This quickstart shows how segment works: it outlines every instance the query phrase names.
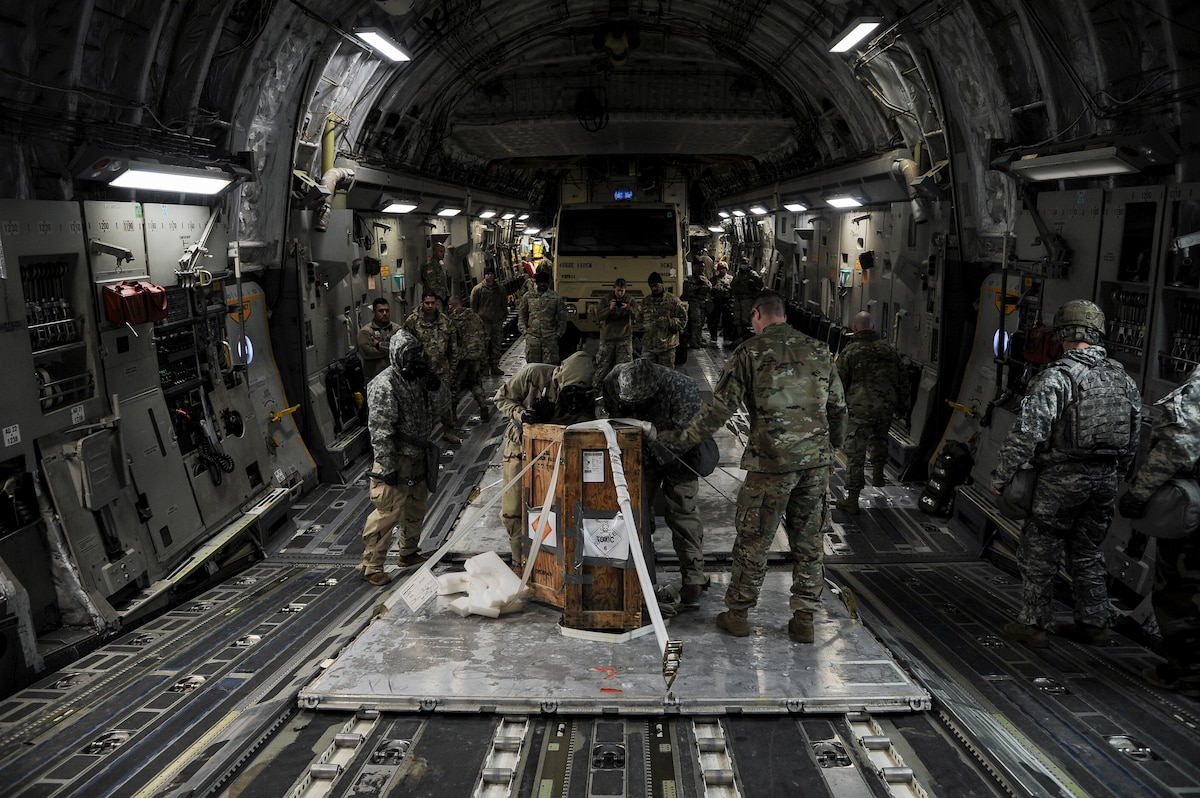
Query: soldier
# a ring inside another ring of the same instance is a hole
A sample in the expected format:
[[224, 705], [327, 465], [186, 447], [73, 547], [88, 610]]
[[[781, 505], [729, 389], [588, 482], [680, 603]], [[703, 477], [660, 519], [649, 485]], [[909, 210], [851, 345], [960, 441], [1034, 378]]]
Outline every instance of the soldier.
[[595, 361], [594, 386], [598, 391], [614, 366], [632, 361], [632, 319], [638, 311], [638, 306], [627, 294], [627, 286], [624, 278], [617, 278], [614, 282], [614, 288], [597, 312], [597, 320], [600, 326], [599, 343]]
[[751, 325], [750, 313], [756, 297], [763, 289], [763, 282], [761, 278], [752, 268], [748, 257], [742, 257], [737, 271], [730, 283], [730, 292], [733, 305], [732, 314], [736, 341], [742, 340], [750, 334], [748, 329]]
[[706, 309], [712, 293], [712, 284], [704, 274], [704, 267], [702, 261], [698, 260], [692, 264], [692, 272], [684, 287], [682, 299], [688, 303], [687, 341], [689, 348], [699, 348], [703, 346], [703, 332], [706, 315]]
[[1018, 416], [999, 452], [991, 478], [991, 490], [996, 496], [1025, 462], [1038, 469], [1031, 516], [1022, 528], [1018, 563], [1022, 577], [1022, 605], [1015, 623], [1005, 624], [1004, 634], [1036, 648], [1047, 648], [1052, 616], [1053, 581], [1065, 551], [1075, 600], [1074, 623], [1059, 627], [1057, 633], [1078, 642], [1100, 646], [1108, 641], [1111, 616], [1106, 587], [1106, 569], [1101, 544], [1113, 516], [1119, 475], [1127, 472], [1137, 448], [1142, 403], [1136, 386], [1119, 362], [1108, 358], [1100, 340], [1105, 326], [1105, 315], [1093, 302], [1073, 299], [1058, 309], [1053, 322], [1063, 342], [1064, 356], [1047, 367], [1030, 382]]
[[557, 292], [550, 288], [551, 273], [539, 269], [534, 277], [537, 290], [523, 294], [518, 315], [518, 325], [521, 333], [526, 336], [526, 363], [547, 363], [553, 365], [560, 363], [559, 338], [566, 332], [567, 316], [565, 302]]
[[[662, 493], [665, 504], [664, 517], [672, 535], [672, 544], [679, 562], [681, 578], [680, 596], [683, 604], [696, 604], [710, 582], [704, 571], [703, 546], [703, 523], [696, 505], [699, 479], [695, 466], [688, 461], [687, 451], [694, 447], [682, 446], [648, 446], [642, 459], [649, 505], [654, 506], [658, 492]], [[615, 367], [604, 382], [604, 401], [609, 416], [631, 418], [651, 422], [659, 432], [684, 429], [701, 406], [700, 392], [694, 380], [673, 369], [640, 358]]]
[[408, 331], [400, 330], [389, 341], [389, 365], [368, 384], [369, 429], [375, 462], [370, 473], [370, 497], [374, 508], [366, 520], [363, 533], [364, 550], [362, 562], [356, 568], [366, 581], [375, 586], [387, 585], [392, 579], [384, 569], [395, 525], [402, 527], [398, 562], [403, 567], [416, 565], [427, 560], [418, 550], [427, 497], [436, 481], [436, 475], [428, 471], [430, 440], [434, 419], [445, 413], [450, 402], [446, 386], [428, 366], [420, 341]]
[[[1191, 529], [1186, 536], [1175, 539], [1158, 538], [1152, 603], [1162, 636], [1162, 651], [1167, 663], [1143, 670], [1143, 676], [1155, 685], [1200, 698], [1200, 532]], [[1145, 516], [1147, 501], [1172, 476], [1196, 480], [1196, 467], [1200, 459], [1200, 368], [1196, 368], [1181, 386], [1156, 403], [1160, 411], [1154, 422], [1148, 455], [1117, 507], [1122, 516], [1135, 519]]]
[[734, 350], [714, 388], [711, 401], [702, 408], [682, 432], [663, 432], [658, 438], [665, 443], [696, 444], [717, 430], [744, 404], [750, 419], [749, 439], [740, 462], [747, 473], [737, 499], [736, 526], [731, 579], [724, 601], [729, 610], [717, 616], [716, 625], [735, 637], [749, 636], [748, 610], [757, 604], [766, 571], [768, 550], [779, 526], [781, 513], [793, 558], [789, 634], [796, 643], [814, 642], [813, 614], [819, 607], [824, 582], [822, 529], [827, 517], [826, 496], [834, 448], [841, 445], [846, 427], [846, 407], [842, 388], [829, 347], [789, 327], [783, 298], [775, 292], [762, 292], [751, 307], [751, 323], [756, 334]]
[[501, 385], [494, 398], [498, 413], [510, 419], [503, 451], [503, 478], [507, 488], [501, 500], [501, 518], [509, 537], [513, 569], [521, 569], [525, 563], [524, 541], [526, 536], [522, 523], [522, 486], [517, 477], [523, 467], [523, 424], [528, 423], [551, 423], [567, 425], [595, 419], [595, 403], [591, 387], [593, 371], [590, 357], [585, 352], [575, 352], [560, 365], [528, 363]]
[[[432, 289], [425, 289], [421, 306], [412, 312], [403, 325], [404, 329], [416, 336], [422, 342], [429, 367], [448, 387], [457, 364], [457, 343], [452, 323], [439, 309], [439, 301]], [[453, 445], [462, 442], [457, 434], [453, 408], [448, 405], [446, 414], [442, 417], [442, 438]]]
[[485, 353], [485, 331], [484, 324], [478, 315], [463, 305], [461, 298], [455, 295], [450, 297], [448, 304], [450, 310], [449, 315], [456, 335], [457, 364], [454, 372], [451, 390], [452, 406], [456, 411], [459, 399], [463, 392], [469, 391], [480, 409], [481, 418], [485, 421], [490, 420], [491, 412], [486, 402], [480, 377], [480, 366]]
[[870, 312], [862, 311], [855, 316], [851, 341], [836, 359], [849, 410], [849, 422], [845, 442], [846, 468], [845, 485], [847, 496], [835, 502], [836, 506], [852, 515], [859, 514], [859, 496], [865, 484], [864, 469], [867, 459], [872, 463], [872, 483], [878, 487], [885, 483], [884, 469], [888, 458], [887, 439], [892, 418], [901, 414], [907, 403], [907, 384], [903, 381], [898, 354], [890, 344], [880, 339]]
[[661, 275], [657, 272], [652, 272], [647, 279], [651, 294], [643, 300], [640, 310], [643, 330], [642, 347], [642, 356], [672, 369], [675, 364], [675, 352], [679, 344], [679, 332], [685, 329], [688, 317], [679, 299], [674, 295], [666, 292]]
[[723, 261], [718, 260], [715, 265], [715, 276], [712, 282], [712, 308], [708, 317], [708, 325], [710, 336], [710, 342], [715, 345], [719, 334], [723, 334], [727, 342], [733, 340], [730, 285], [733, 278], [728, 274], [728, 268]]
[[499, 360], [503, 352], [503, 329], [508, 310], [508, 302], [505, 289], [496, 282], [496, 271], [494, 266], [489, 265], [484, 268], [483, 282], [473, 288], [470, 297], [470, 309], [477, 314], [484, 324], [486, 348], [483, 370], [484, 375], [502, 375]]
[[358, 354], [363, 368], [364, 380], [368, 383], [388, 366], [388, 345], [391, 337], [401, 329], [399, 324], [390, 320], [390, 307], [387, 299], [379, 297], [372, 304], [373, 312], [372, 319], [359, 330], [357, 338]]
[[440, 243], [435, 243], [432, 247], [429, 260], [424, 265], [421, 272], [424, 291], [432, 291], [438, 300], [438, 308], [444, 311], [449, 293], [449, 277], [443, 262], [446, 254], [446, 247]]
[[709, 252], [708, 247], [702, 247], [695, 261], [700, 264], [702, 275], [711, 282], [715, 275], [715, 263]]

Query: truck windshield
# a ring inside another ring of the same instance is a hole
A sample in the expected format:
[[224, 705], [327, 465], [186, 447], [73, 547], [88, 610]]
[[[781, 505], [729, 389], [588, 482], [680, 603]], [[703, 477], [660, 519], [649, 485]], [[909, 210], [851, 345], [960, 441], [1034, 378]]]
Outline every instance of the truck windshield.
[[562, 208], [557, 227], [557, 252], [559, 257], [587, 255], [598, 256], [637, 256], [660, 257], [673, 256], [678, 250], [678, 229], [676, 215], [672, 209], [627, 208], [577, 209]]

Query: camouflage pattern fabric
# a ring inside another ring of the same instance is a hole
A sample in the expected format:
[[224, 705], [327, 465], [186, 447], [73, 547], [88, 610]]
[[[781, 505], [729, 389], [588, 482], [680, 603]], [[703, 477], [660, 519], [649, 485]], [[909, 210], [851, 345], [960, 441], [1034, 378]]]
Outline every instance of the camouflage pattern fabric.
[[890, 344], [882, 340], [876, 330], [860, 330], [853, 334], [849, 343], [837, 357], [837, 367], [846, 397], [850, 422], [843, 451], [847, 459], [845, 486], [848, 491], [860, 490], [865, 486], [864, 467], [868, 460], [875, 466], [883, 467], [887, 460], [887, 437], [892, 417], [907, 405], [907, 383], [903, 377], [897, 352]]
[[449, 410], [449, 394], [444, 383], [435, 391], [428, 390], [423, 379], [407, 380], [400, 374], [401, 357], [406, 350], [420, 344], [410, 332], [400, 330], [389, 342], [389, 366], [368, 384], [368, 425], [374, 456], [373, 474], [380, 474], [381, 479], [371, 478], [371, 498], [374, 509], [367, 519], [363, 532], [364, 554], [359, 569], [364, 575], [383, 571], [393, 534], [393, 526], [401, 525], [400, 555], [408, 555], [417, 552], [428, 492], [425, 476], [425, 442], [429, 441], [435, 419]]
[[740, 267], [732, 278], [730, 284], [730, 293], [733, 306], [733, 320], [738, 336], [743, 337], [750, 334], [750, 317], [754, 300], [763, 289], [763, 282], [761, 277], [749, 267], [744, 268]]
[[725, 601], [730, 609], [748, 609], [756, 605], [766, 569], [767, 550], [779, 524], [781, 512], [794, 561], [790, 608], [810, 613], [819, 608], [823, 579], [821, 530], [828, 519], [827, 492], [833, 448], [842, 444], [846, 428], [846, 407], [841, 383], [828, 347], [782, 323], [774, 323], [739, 346], [728, 361], [714, 389], [711, 403], [705, 404], [683, 431], [661, 433], [663, 442], [693, 444], [716, 431], [744, 404], [749, 414], [750, 430], [741, 465], [748, 472], [738, 496], [733, 570]]
[[594, 386], [600, 391], [604, 380], [615, 366], [632, 361], [633, 357], [632, 344], [632, 337], [621, 340], [600, 340], [594, 364]]
[[[1000, 450], [990, 479], [992, 488], [1001, 489], [1025, 462], [1039, 469], [1032, 514], [1022, 529], [1019, 562], [1023, 584], [1023, 600], [1018, 622], [1047, 628], [1052, 618], [1053, 581], [1060, 561], [1065, 554], [1075, 597], [1075, 621], [1106, 627], [1111, 619], [1105, 584], [1106, 567], [1099, 546], [1114, 514], [1119, 473], [1125, 473], [1136, 449], [1136, 431], [1131, 450], [1110, 458], [1077, 459], [1055, 448], [1057, 426], [1074, 394], [1070, 369], [1047, 368], [1031, 381], [1019, 415]], [[1102, 346], [1069, 350], [1064, 356], [1090, 367], [1104, 367], [1107, 357]], [[1133, 381], [1126, 376], [1125, 397], [1135, 415], [1140, 418], [1141, 398]]]
[[400, 324], [390, 320], [386, 326], [378, 327], [373, 320], [360, 328], [357, 337], [357, 350], [363, 368], [364, 380], [368, 382], [384, 370], [389, 364], [388, 348], [391, 337], [401, 329]]
[[[702, 405], [699, 389], [693, 379], [673, 369], [640, 358], [614, 368], [604, 382], [605, 405], [611, 417], [629, 417], [651, 422], [658, 431], [678, 430], [687, 424]], [[671, 531], [673, 547], [679, 560], [682, 584], [706, 584], [703, 555], [703, 522], [696, 504], [699, 478], [673, 456], [659, 460], [652, 448], [647, 448], [643, 460], [650, 507], [654, 506], [658, 493], [663, 495], [665, 506], [664, 518]], [[674, 446], [675, 454], [682, 454], [686, 446]]]
[[566, 332], [567, 318], [565, 302], [559, 294], [552, 289], [528, 291], [523, 295], [518, 315], [518, 325], [520, 330], [526, 337], [526, 359], [528, 363], [541, 363], [558, 364], [560, 360], [558, 348], [558, 339]]
[[[1163, 639], [1162, 652], [1168, 662], [1157, 670], [1166, 682], [1177, 681], [1182, 689], [1200, 690], [1200, 531], [1193, 531], [1188, 536], [1178, 539], [1158, 539], [1152, 602]], [[1195, 477], [1195, 465], [1200, 459], [1200, 368], [1196, 368], [1181, 386], [1156, 403], [1158, 410], [1152, 429], [1149, 452], [1129, 488], [1129, 495], [1144, 502], [1167, 480], [1175, 476]]]
[[484, 323], [486, 352], [483, 364], [499, 371], [499, 361], [503, 351], [503, 328], [508, 314], [508, 298], [504, 289], [498, 282], [490, 286], [480, 282], [472, 290], [469, 302], [470, 307]]
[[706, 309], [712, 293], [712, 286], [709, 280], [701, 275], [692, 275], [685, 284], [684, 297], [688, 304], [688, 321], [687, 330], [688, 344], [693, 347], [699, 347], [703, 344], [702, 335], [707, 314]]
[[451, 312], [450, 317], [455, 330], [458, 358], [453, 378], [452, 395], [452, 403], [456, 408], [459, 398], [463, 392], [470, 392], [482, 411], [486, 409], [486, 399], [483, 392], [480, 372], [482, 360], [485, 354], [485, 333], [483, 321], [472, 311], [465, 307], [459, 307], [457, 311]]
[[[594, 384], [597, 389], [601, 389], [605, 378], [615, 365], [632, 361], [632, 322], [635, 315], [639, 310], [639, 305], [627, 294], [623, 297], [618, 297], [614, 291], [599, 303], [597, 318], [600, 328], [600, 340], [594, 364]], [[614, 301], [618, 303], [617, 307], [611, 307]]]
[[724, 334], [727, 339], [732, 339], [732, 307], [730, 286], [732, 281], [732, 276], [727, 273], [722, 276], [716, 276], [712, 281], [712, 308], [707, 321], [711, 339], [715, 340], [719, 334]]
[[422, 309], [418, 308], [407, 317], [403, 326], [404, 330], [414, 335], [423, 344], [426, 358], [432, 370], [444, 381], [448, 380], [456, 365], [458, 356], [457, 339], [452, 323], [444, 312], [438, 311], [433, 320], [427, 320], [424, 316]]
[[422, 284], [425, 290], [431, 291], [437, 296], [440, 308], [444, 310], [450, 293], [448, 273], [441, 262], [431, 259], [424, 264], [421, 273]]
[[681, 302], [674, 294], [664, 291], [660, 296], [648, 295], [641, 301], [641, 319], [643, 328], [642, 351], [644, 355], [652, 355], [662, 353], [670, 353], [670, 366], [674, 364], [674, 353], [679, 344], [679, 333], [684, 330], [687, 324], [687, 314]]

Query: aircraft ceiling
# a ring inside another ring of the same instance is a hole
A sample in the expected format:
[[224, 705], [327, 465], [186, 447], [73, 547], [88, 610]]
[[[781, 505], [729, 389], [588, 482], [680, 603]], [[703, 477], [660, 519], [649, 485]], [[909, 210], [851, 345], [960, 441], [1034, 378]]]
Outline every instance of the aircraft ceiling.
[[[1010, 216], [987, 164], [1002, 148], [1076, 140], [1137, 127], [1157, 127], [1186, 136], [1197, 92], [1196, 35], [1200, 30], [1200, 4], [1183, 0], [1078, 4], [1067, 0], [967, 0], [913, 3], [836, 0], [226, 0], [82, 0], [78, 2], [29, 2], [0, 12], [0, 134], [11, 140], [15, 155], [0, 164], [4, 196], [56, 199], [73, 196], [69, 179], [86, 141], [96, 149], [219, 160], [252, 151], [257, 180], [244, 196], [250, 232], [279, 221], [293, 165], [320, 176], [321, 129], [332, 112], [339, 155], [376, 168], [409, 172], [538, 201], [565, 167], [650, 170], [656, 162], [688, 167], [710, 199], [896, 148], [913, 148], [923, 170], [947, 160], [954, 175], [937, 179], [960, 192], [969, 221], [985, 231]], [[370, 25], [391, 33], [413, 56], [397, 66], [356, 45], [350, 31]], [[884, 18], [873, 42], [847, 54], [830, 54], [826, 45], [860, 14]]]

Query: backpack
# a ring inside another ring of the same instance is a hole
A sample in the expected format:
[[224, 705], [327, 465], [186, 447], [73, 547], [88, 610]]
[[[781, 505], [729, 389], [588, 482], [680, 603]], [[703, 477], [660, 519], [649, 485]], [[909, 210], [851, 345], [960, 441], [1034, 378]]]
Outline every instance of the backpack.
[[1074, 458], [1119, 457], [1130, 453], [1136, 440], [1135, 429], [1137, 418], [1126, 392], [1128, 379], [1124, 368], [1116, 361], [1108, 359], [1093, 368], [1073, 359], [1059, 360], [1053, 367], [1066, 368], [1070, 374], [1074, 395], [1064, 408], [1061, 420], [1055, 431], [1057, 450]]
[[105, 316], [109, 323], [119, 326], [127, 324], [134, 325], [149, 322], [159, 322], [164, 320], [168, 313], [168, 301], [166, 289], [162, 287], [145, 280], [134, 281], [130, 280], [104, 286], [102, 293]]

